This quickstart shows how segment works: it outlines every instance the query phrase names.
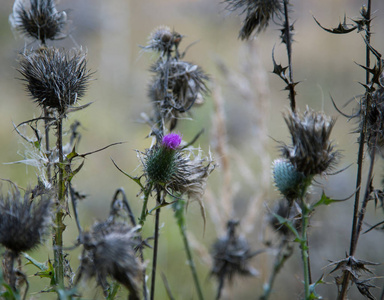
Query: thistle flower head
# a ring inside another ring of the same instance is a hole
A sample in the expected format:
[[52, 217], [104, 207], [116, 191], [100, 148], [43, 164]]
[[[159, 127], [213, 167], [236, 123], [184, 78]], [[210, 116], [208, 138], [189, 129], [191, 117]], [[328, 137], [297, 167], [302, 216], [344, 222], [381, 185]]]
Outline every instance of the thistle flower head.
[[366, 138], [368, 147], [371, 154], [374, 147], [379, 150], [379, 154], [384, 158], [384, 150], [383, 152], [384, 146], [384, 88], [381, 86], [379, 86], [376, 91], [372, 94], [371, 105], [367, 115], [367, 128], [366, 132], [367, 132]]
[[177, 48], [182, 39], [182, 35], [174, 31], [171, 31], [169, 27], [165, 26], [159, 26], [151, 33], [148, 39], [148, 44], [142, 49], [149, 50], [158, 52], [162, 55], [171, 52], [173, 48]]
[[175, 133], [172, 133], [165, 135], [162, 140], [162, 145], [167, 148], [173, 150], [177, 149], [181, 143], [182, 139], [183, 138], [179, 135]]
[[140, 157], [144, 167], [144, 173], [147, 178], [148, 182], [159, 185], [174, 192], [181, 194], [186, 194], [188, 198], [200, 200], [204, 192], [208, 175], [212, 172], [215, 167], [211, 157], [202, 158], [202, 153], [200, 149], [197, 150], [197, 155], [191, 148], [185, 149], [179, 148], [181, 141], [181, 136], [177, 134], [172, 133], [163, 137], [160, 145], [156, 145], [151, 148], [146, 150]]
[[235, 229], [238, 224], [236, 221], [230, 220], [227, 225], [227, 234], [216, 241], [213, 246], [211, 253], [213, 260], [213, 264], [211, 273], [223, 281], [226, 279], [231, 281], [234, 275], [248, 275], [255, 276], [258, 272], [249, 265], [250, 259], [255, 255], [252, 251], [246, 239], [240, 236], [236, 233]]
[[286, 159], [276, 159], [273, 163], [273, 176], [274, 182], [279, 192], [289, 200], [293, 200], [299, 197], [302, 193], [302, 191], [305, 187], [306, 180], [306, 176], [301, 172], [297, 171], [290, 161]]
[[26, 191], [24, 198], [20, 195], [19, 189], [17, 189], [4, 196], [0, 194], [0, 244], [13, 252], [18, 254], [21, 252], [28, 251], [37, 247], [42, 241], [43, 237], [47, 231], [51, 216], [49, 211], [51, 204], [50, 198], [43, 197], [39, 202], [36, 199], [30, 200], [31, 191]]
[[21, 55], [19, 72], [24, 77], [23, 79], [26, 83], [27, 89], [35, 102], [42, 107], [57, 109], [60, 113], [64, 113], [68, 107], [76, 103], [84, 94], [90, 78], [90, 74], [86, 67], [86, 55], [81, 50], [68, 52], [54, 48], [41, 48], [34, 51], [26, 52]]
[[335, 150], [334, 146], [330, 140], [330, 136], [335, 120], [322, 113], [315, 112], [307, 108], [303, 115], [290, 112], [284, 116], [287, 125], [292, 139], [292, 145], [284, 145], [281, 147], [282, 155], [291, 162], [297, 171], [302, 173], [306, 176], [312, 176], [322, 174], [331, 169], [337, 162], [340, 155], [339, 151]]
[[134, 247], [137, 246], [135, 238], [137, 237], [137, 228], [133, 228], [125, 223], [112, 223], [107, 221], [96, 223], [89, 232], [84, 233], [83, 238], [83, 243], [85, 251], [81, 259], [81, 274], [88, 278], [96, 277], [99, 285], [106, 291], [108, 287], [107, 277], [110, 276], [123, 285], [130, 291], [130, 299], [140, 299], [139, 295], [141, 274], [143, 269], [142, 265], [135, 255]]
[[[154, 104], [157, 115], [165, 121], [175, 121], [181, 114], [190, 110], [195, 103], [203, 98], [203, 95], [208, 93], [207, 82], [209, 78], [200, 67], [191, 63], [183, 61], [173, 60], [168, 63], [158, 60], [151, 68], [151, 70], [155, 75], [149, 87], [149, 96]], [[165, 87], [165, 80], [167, 80], [167, 87]]]
[[9, 18], [11, 24], [13, 28], [25, 35], [39, 40], [44, 44], [47, 39], [54, 40], [62, 37], [64, 28], [65, 28], [67, 21], [67, 14], [63, 11], [57, 11], [54, 0], [16, 0], [13, 7], [13, 11]]
[[248, 40], [253, 32], [255, 31], [259, 33], [267, 27], [268, 27], [269, 21], [276, 16], [280, 16], [282, 9], [282, 0], [226, 0], [223, 2], [227, 3], [227, 9], [232, 11], [236, 10], [240, 8], [241, 14], [246, 14], [244, 22], [243, 20], [243, 25], [239, 33], [239, 37], [243, 40]]

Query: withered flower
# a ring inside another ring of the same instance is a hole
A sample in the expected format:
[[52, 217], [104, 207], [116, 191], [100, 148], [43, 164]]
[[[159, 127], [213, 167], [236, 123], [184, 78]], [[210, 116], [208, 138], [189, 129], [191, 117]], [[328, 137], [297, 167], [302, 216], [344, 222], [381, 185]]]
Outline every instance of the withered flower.
[[220, 298], [222, 288], [223, 288], [225, 279], [231, 282], [235, 275], [246, 275], [255, 276], [259, 273], [249, 265], [250, 259], [258, 253], [258, 252], [253, 253], [246, 239], [238, 235], [235, 230], [239, 223], [238, 221], [230, 220], [227, 225], [227, 234], [216, 241], [213, 246], [211, 253], [213, 260], [213, 264], [211, 273], [217, 277], [219, 281], [219, 286], [216, 299]]
[[115, 223], [107, 221], [94, 224], [89, 232], [85, 232], [82, 237], [82, 241], [84, 249], [81, 259], [80, 273], [77, 281], [79, 281], [83, 275], [87, 278], [96, 277], [97, 282], [103, 289], [106, 296], [109, 285], [106, 277], [110, 276], [128, 289], [130, 293], [130, 299], [135, 300], [140, 299], [140, 287], [141, 274], [143, 270], [142, 264], [136, 256], [134, 249], [137, 245], [137, 228], [133, 228], [125, 223]]
[[259, 33], [263, 30], [268, 27], [269, 21], [275, 17], [275, 16], [280, 17], [282, 10], [282, 0], [226, 0], [223, 2], [227, 4], [227, 9], [231, 11], [240, 10], [240, 14], [246, 14], [245, 19], [243, 22], [243, 25], [239, 33], [239, 37], [243, 40], [248, 40], [253, 32], [255, 31]]
[[290, 112], [284, 116], [287, 125], [292, 139], [292, 145], [284, 145], [281, 147], [282, 155], [291, 162], [298, 172], [302, 173], [306, 176], [322, 175], [334, 167], [340, 156], [340, 152], [334, 149], [334, 146], [330, 140], [330, 135], [336, 120], [331, 118], [322, 113], [316, 112], [307, 108], [303, 115]]
[[150, 50], [158, 52], [162, 55], [169, 53], [174, 49], [177, 50], [178, 46], [182, 39], [182, 35], [174, 31], [171, 31], [169, 27], [165, 26], [159, 26], [151, 33], [149, 37], [147, 46], [143, 47], [144, 50]]
[[184, 149], [180, 147], [181, 140], [181, 136], [175, 133], [171, 133], [163, 137], [161, 142], [148, 149], [143, 153], [139, 153], [139, 157], [142, 162], [144, 169], [144, 173], [149, 184], [160, 186], [164, 189], [181, 194], [186, 194], [189, 199], [195, 199], [201, 202], [201, 197], [204, 192], [208, 175], [212, 172], [215, 167], [210, 157], [204, 158], [201, 157], [201, 151], [199, 148], [196, 156], [192, 149]]
[[76, 103], [84, 94], [88, 84], [91, 74], [87, 69], [86, 54], [80, 50], [67, 51], [51, 47], [49, 48], [41, 48], [37, 50], [23, 53], [20, 59], [20, 69], [18, 70], [24, 78], [23, 79], [26, 83], [27, 88], [34, 101], [40, 106], [55, 109], [60, 113], [65, 113], [66, 109]]
[[31, 250], [39, 246], [42, 241], [44, 236], [47, 232], [51, 217], [49, 209], [50, 209], [51, 203], [50, 199], [45, 196], [39, 201], [36, 199], [30, 200], [31, 192], [27, 191], [23, 198], [20, 194], [19, 190], [16, 187], [15, 190], [7, 194], [7, 196], [0, 195], [0, 243], [9, 250], [18, 255], [19, 253]]
[[183, 113], [188, 112], [197, 101], [201, 102], [204, 95], [208, 93], [207, 82], [209, 78], [199, 66], [184, 61], [172, 60], [169, 63], [159, 60], [151, 67], [151, 71], [155, 74], [149, 88], [149, 97], [153, 102], [157, 116], [165, 121], [175, 120]]
[[13, 28], [25, 35], [40, 40], [44, 45], [47, 39], [54, 40], [63, 37], [64, 33], [63, 31], [67, 22], [67, 14], [63, 11], [57, 11], [54, 0], [16, 0], [14, 4], [13, 11], [9, 18], [11, 24]]
[[[366, 138], [368, 147], [371, 153], [374, 148], [378, 150], [379, 154], [384, 157], [384, 104], [384, 89], [380, 84], [377, 89], [372, 95], [370, 106], [367, 116], [367, 136]], [[384, 78], [383, 73], [380, 77], [383, 81]]]

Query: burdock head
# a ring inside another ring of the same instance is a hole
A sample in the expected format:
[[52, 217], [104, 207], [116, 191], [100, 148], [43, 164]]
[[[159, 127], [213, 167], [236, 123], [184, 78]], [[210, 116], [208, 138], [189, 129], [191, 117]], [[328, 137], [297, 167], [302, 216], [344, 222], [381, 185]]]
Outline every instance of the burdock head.
[[69, 52], [62, 49], [57, 49], [52, 47], [48, 48], [43, 47], [37, 50], [23, 53], [20, 58], [20, 66], [19, 71], [24, 78], [23, 79], [26, 83], [27, 89], [35, 102], [42, 107], [55, 109], [61, 114], [65, 114], [67, 108], [75, 104], [84, 94], [88, 84], [91, 74], [87, 69], [86, 54], [80, 50], [74, 50]]
[[65, 35], [63, 31], [67, 22], [67, 14], [63, 11], [57, 11], [55, 3], [55, 0], [16, 0], [14, 4], [13, 11], [9, 18], [12, 27], [26, 36], [29, 37], [40, 40], [44, 45], [47, 39], [53, 40], [61, 38]]

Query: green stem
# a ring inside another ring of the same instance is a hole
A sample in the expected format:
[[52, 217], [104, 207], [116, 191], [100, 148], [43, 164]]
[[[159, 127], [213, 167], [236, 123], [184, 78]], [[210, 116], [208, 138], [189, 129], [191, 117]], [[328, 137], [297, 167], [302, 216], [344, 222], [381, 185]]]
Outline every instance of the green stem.
[[63, 152], [62, 139], [62, 120], [60, 117], [57, 121], [57, 146], [59, 159], [58, 168], [58, 184], [57, 182], [58, 194], [57, 209], [55, 221], [55, 233], [53, 241], [54, 254], [55, 268], [55, 280], [56, 284], [60, 287], [64, 287], [64, 266], [63, 243], [63, 233], [65, 229], [65, 226], [63, 222], [64, 218], [64, 214], [63, 207], [65, 207], [65, 191], [64, 168]]
[[200, 285], [197, 273], [196, 266], [193, 259], [191, 250], [187, 236], [186, 231], [186, 222], [184, 213], [185, 201], [181, 199], [177, 201], [176, 206], [176, 210], [175, 214], [183, 241], [188, 261], [188, 265], [189, 265], [191, 270], [195, 286], [197, 291], [198, 297], [199, 300], [204, 300], [203, 294], [202, 292], [201, 285]]
[[265, 300], [269, 299], [270, 293], [272, 292], [272, 288], [277, 275], [282, 268], [286, 261], [290, 258], [293, 253], [293, 248], [290, 242], [289, 242], [285, 239], [284, 239], [281, 244], [279, 248], [279, 252], [276, 257], [275, 260], [273, 269], [268, 281], [269, 282], [264, 285], [263, 291], [263, 295], [258, 299], [261, 300]]
[[309, 217], [309, 213], [310, 211], [307, 205], [303, 200], [302, 203], [302, 237], [300, 243], [301, 252], [302, 256], [303, 263], [304, 285], [305, 298], [306, 300], [310, 299], [310, 292], [309, 285], [310, 287], [309, 257], [307, 239], [307, 232]]
[[[157, 264], [158, 250], [159, 234], [160, 214], [160, 209], [159, 207], [156, 211], [155, 225], [154, 240], [153, 258], [152, 263], [152, 273], [151, 286], [150, 299], [153, 300], [155, 299], [155, 288], [156, 278]], [[159, 205], [161, 202], [161, 192], [160, 188], [156, 188], [157, 196], [157, 204]]]
[[144, 192], [144, 201], [143, 203], [141, 215], [139, 220], [139, 224], [141, 227], [142, 228], [145, 222], [147, 214], [147, 207], [149, 196], [151, 192], [153, 184], [151, 182]]

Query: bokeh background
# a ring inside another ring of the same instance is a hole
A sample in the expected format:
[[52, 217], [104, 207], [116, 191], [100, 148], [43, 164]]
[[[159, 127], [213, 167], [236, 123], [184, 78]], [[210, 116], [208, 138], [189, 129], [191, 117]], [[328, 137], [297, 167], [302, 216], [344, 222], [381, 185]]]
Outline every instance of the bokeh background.
[[[71, 21], [69, 38], [49, 43], [58, 47], [72, 48], [80, 46], [87, 50], [89, 68], [95, 73], [83, 103], [94, 102], [88, 109], [69, 116], [67, 125], [76, 120], [80, 120], [82, 137], [77, 152], [84, 153], [118, 141], [126, 143], [87, 157], [84, 167], [74, 181], [77, 188], [88, 196], [79, 205], [82, 226], [88, 229], [95, 221], [107, 218], [110, 202], [115, 190], [120, 187], [124, 188], [136, 213], [140, 211], [141, 203], [137, 187], [113, 166], [111, 158], [126, 172], [138, 176], [141, 171], [134, 149], [143, 150], [150, 146], [151, 141], [145, 138], [149, 131], [148, 126], [139, 121], [141, 112], [151, 113], [151, 105], [147, 97], [147, 86], [150, 79], [149, 67], [156, 57], [141, 50], [140, 45], [146, 45], [148, 35], [156, 26], [165, 25], [184, 35], [181, 49], [198, 40], [187, 52], [185, 59], [201, 66], [212, 78], [211, 89], [214, 93], [220, 89], [224, 104], [232, 173], [234, 217], [243, 220], [252, 201], [258, 201], [254, 222], [248, 218], [242, 228], [254, 249], [264, 248], [264, 215], [280, 198], [266, 172], [265, 166], [279, 155], [276, 140], [290, 142], [282, 114], [289, 106], [283, 82], [272, 73], [273, 68], [271, 53], [274, 46], [276, 61], [286, 65], [285, 49], [279, 39], [279, 27], [273, 23], [248, 45], [237, 38], [242, 18], [235, 13], [229, 14], [220, 0], [110, 0], [63, 0], [58, 3], [58, 10], [66, 10]], [[359, 15], [359, 10], [364, 1], [354, 0], [293, 1], [291, 16], [295, 23], [293, 54], [294, 79], [301, 82], [297, 87], [297, 105], [302, 111], [307, 106], [339, 118], [332, 135], [343, 155], [339, 168], [354, 164], [339, 175], [321, 179], [313, 192], [314, 199], [323, 188], [330, 197], [342, 199], [352, 194], [355, 189], [357, 135], [351, 133], [357, 126], [355, 121], [349, 121], [336, 112], [330, 100], [330, 93], [340, 107], [355, 96], [363, 93], [364, 72], [356, 63], [365, 64], [365, 47], [361, 34], [356, 33], [340, 36], [329, 34], [319, 28], [313, 20], [312, 14], [326, 27], [336, 27], [346, 14], [348, 22]], [[8, 17], [12, 10], [13, 0], [2, 0], [0, 13], [0, 178], [9, 179], [23, 187], [32, 186], [36, 183], [36, 170], [21, 164], [6, 164], [23, 158], [25, 147], [11, 125], [39, 116], [39, 110], [29, 98], [18, 73], [17, 55], [25, 48], [36, 46], [13, 34], [8, 23]], [[310, 250], [314, 279], [329, 273], [328, 260], [338, 260], [344, 258], [349, 246], [353, 199], [340, 204], [319, 208], [313, 217], [310, 230]], [[188, 209], [188, 227], [192, 235], [197, 266], [207, 299], [213, 299], [217, 285], [210, 275], [209, 249], [221, 231], [210, 207], [222, 208], [220, 204], [223, 188], [222, 172], [219, 165], [208, 182], [207, 226], [205, 232], [197, 203], [191, 203]], [[157, 287], [158, 299], [166, 299], [165, 289], [160, 278], [160, 272], [165, 274], [176, 299], [196, 299], [192, 280], [171, 208], [163, 210]], [[205, 152], [215, 146], [214, 100], [208, 96], [204, 105], [193, 110], [193, 120], [180, 120], [178, 129], [186, 140], [191, 140], [203, 127], [205, 131], [198, 143]], [[269, 276], [274, 252], [270, 251], [253, 258], [251, 265], [261, 273], [258, 277], [237, 277], [225, 295], [229, 299], [254, 299], [261, 294], [263, 284]], [[272, 299], [298, 299], [302, 295], [301, 264], [298, 248], [278, 277]], [[379, 263], [383, 262], [383, 232], [375, 231], [362, 236], [357, 251], [358, 258]], [[373, 1], [374, 18], [372, 44], [380, 52], [384, 52], [384, 1]], [[241, 74], [243, 80], [256, 90], [252, 105], [245, 100], [228, 77], [219, 70], [218, 62], [225, 65], [230, 74]], [[49, 283], [31, 276], [31, 288], [36, 299], [54, 299], [54, 295], [37, 293]], [[330, 283], [317, 289], [324, 299], [334, 299], [337, 291], [331, 275], [324, 278]], [[66, 245], [73, 245], [77, 236], [73, 219], [67, 217]], [[372, 203], [366, 219], [367, 224], [375, 224], [383, 219], [382, 208], [375, 210]], [[46, 260], [51, 245], [49, 240], [40, 250], [31, 254], [42, 261]], [[375, 173], [376, 188], [381, 188], [382, 158], [377, 158]], [[80, 249], [70, 250], [70, 260], [76, 270]], [[87, 298], [102, 298], [101, 291], [84, 291]], [[265, 128], [258, 133], [254, 120], [256, 115]], [[150, 235], [154, 221], [150, 218], [144, 233]], [[373, 292], [379, 296], [383, 281], [379, 279], [374, 282], [379, 288]], [[354, 286], [351, 291], [351, 299], [361, 299]], [[374, 271], [379, 276], [383, 274], [383, 268], [379, 266]], [[262, 96], [264, 100], [263, 105], [255, 105]], [[249, 66], [256, 66], [258, 78]], [[7, 184], [2, 184], [2, 193], [6, 192]], [[29, 274], [34, 274], [37, 269], [29, 268]], [[351, 113], [354, 103], [345, 110]], [[276, 238], [270, 229], [270, 239]], [[263, 147], [257, 148], [257, 143], [263, 143]]]

